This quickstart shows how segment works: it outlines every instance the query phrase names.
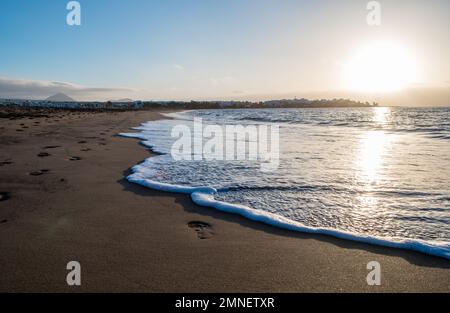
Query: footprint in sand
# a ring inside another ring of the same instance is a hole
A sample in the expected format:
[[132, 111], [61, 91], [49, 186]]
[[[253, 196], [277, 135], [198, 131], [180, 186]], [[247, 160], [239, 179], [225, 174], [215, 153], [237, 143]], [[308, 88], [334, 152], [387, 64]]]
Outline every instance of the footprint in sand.
[[0, 221], [0, 224], [3, 224], [8, 222], [8, 220], [6, 219], [4, 219]]
[[44, 149], [51, 149], [60, 148], [61, 146], [54, 145], [52, 146], [46, 146], [42, 148]]
[[85, 144], [88, 142], [86, 141], [79, 141], [78, 144]]
[[196, 232], [199, 239], [209, 239], [213, 237], [214, 233], [211, 225], [205, 222], [197, 221], [193, 221], [188, 223], [188, 227], [192, 229]]
[[0, 201], [5, 201], [9, 199], [10, 198], [10, 194], [7, 192], [0, 192]]
[[40, 170], [29, 173], [29, 175], [34, 176], [40, 176], [45, 174], [46, 173], [50, 172], [50, 170], [46, 169], [42, 169], [44, 170]]
[[37, 155], [39, 157], [46, 157], [50, 156], [50, 154], [45, 152], [42, 152]]
[[83, 152], [87, 152], [92, 150], [89, 148], [84, 148], [80, 150]]
[[0, 168], [2, 166], [9, 165], [13, 164], [13, 162], [8, 160], [6, 161], [0, 162]]
[[77, 156], [73, 156], [68, 159], [70, 161], [78, 161], [82, 160], [82, 158]]

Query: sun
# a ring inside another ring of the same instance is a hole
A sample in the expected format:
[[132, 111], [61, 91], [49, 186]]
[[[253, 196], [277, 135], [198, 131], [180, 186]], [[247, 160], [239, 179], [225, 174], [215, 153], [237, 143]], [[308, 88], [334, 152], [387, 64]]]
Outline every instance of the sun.
[[371, 43], [359, 49], [355, 53], [344, 66], [344, 78], [346, 87], [354, 91], [367, 92], [390, 92], [404, 89], [417, 80], [417, 63], [411, 52], [407, 49], [399, 45], [391, 43]]

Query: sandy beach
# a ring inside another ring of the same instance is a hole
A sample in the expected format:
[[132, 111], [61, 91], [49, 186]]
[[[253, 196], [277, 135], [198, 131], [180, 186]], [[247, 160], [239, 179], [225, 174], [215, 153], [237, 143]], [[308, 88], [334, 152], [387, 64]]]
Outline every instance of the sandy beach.
[[[149, 157], [151, 153], [136, 140], [119, 137], [118, 133], [127, 131], [145, 121], [162, 118], [158, 111], [100, 112], [82, 112], [51, 111], [35, 114], [2, 115], [0, 119], [0, 227], [0, 292], [450, 292], [450, 261], [410, 251], [385, 248], [336, 239], [324, 236], [296, 233], [252, 222], [243, 218], [194, 205], [188, 196], [159, 192], [129, 183], [125, 179], [130, 167]], [[82, 287], [69, 287], [66, 283], [66, 264], [73, 260], [79, 261], [82, 268]], [[381, 263], [382, 281], [381, 286], [369, 286], [366, 281], [367, 265], [371, 260]]]

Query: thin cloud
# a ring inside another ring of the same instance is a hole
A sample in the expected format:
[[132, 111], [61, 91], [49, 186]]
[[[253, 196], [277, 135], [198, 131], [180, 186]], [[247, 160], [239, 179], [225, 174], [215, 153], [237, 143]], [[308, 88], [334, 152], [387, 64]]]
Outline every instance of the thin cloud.
[[176, 70], [181, 70], [179, 71], [184, 70], [184, 67], [182, 65], [178, 64], [172, 64], [172, 68]]
[[65, 82], [26, 80], [13, 79], [2, 77], [0, 77], [0, 98], [21, 99], [44, 99], [57, 93], [63, 93], [78, 100], [105, 100], [120, 96], [133, 94], [134, 90], [125, 88], [110, 88], [88, 87]]
[[229, 76], [225, 76], [223, 77], [214, 77], [210, 78], [210, 82], [213, 86], [217, 86], [229, 84], [235, 81], [234, 77]]

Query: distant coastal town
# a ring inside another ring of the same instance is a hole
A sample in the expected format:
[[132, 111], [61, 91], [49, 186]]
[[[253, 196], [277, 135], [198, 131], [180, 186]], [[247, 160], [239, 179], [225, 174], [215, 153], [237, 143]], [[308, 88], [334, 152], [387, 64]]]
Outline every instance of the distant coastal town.
[[63, 94], [59, 94], [43, 100], [5, 99], [0, 99], [0, 106], [7, 107], [42, 108], [67, 109], [106, 110], [141, 110], [157, 108], [178, 109], [213, 109], [266, 108], [318, 108], [341, 107], [377, 107], [379, 104], [375, 102], [371, 103], [367, 102], [356, 101], [348, 99], [325, 99], [311, 100], [303, 98], [285, 99], [254, 102], [252, 101], [154, 101], [136, 101], [129, 99], [125, 99], [114, 101], [104, 101], [106, 102], [94, 101], [90, 102], [86, 101], [76, 101]]

